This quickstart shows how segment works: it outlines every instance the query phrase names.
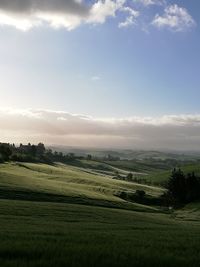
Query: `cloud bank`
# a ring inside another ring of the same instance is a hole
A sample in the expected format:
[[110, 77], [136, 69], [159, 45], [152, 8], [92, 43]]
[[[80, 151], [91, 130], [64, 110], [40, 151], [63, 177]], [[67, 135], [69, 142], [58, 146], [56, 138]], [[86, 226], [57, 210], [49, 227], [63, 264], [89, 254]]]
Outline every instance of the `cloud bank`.
[[193, 150], [200, 150], [200, 115], [182, 115], [166, 116], [155, 118], [149, 117], [135, 117], [118, 119], [110, 118], [105, 119], [93, 118], [88, 116], [73, 114], [67, 112], [44, 110], [26, 110], [0, 109], [0, 116], [1, 126], [0, 130], [1, 142], [38, 142], [42, 141], [46, 144], [54, 144], [76, 146], [121, 148], [144, 149], [162, 149]]
[[[108, 18], [120, 18], [117, 23], [119, 28], [125, 28], [137, 25], [144, 24], [144, 21], [138, 19], [142, 16], [143, 12], [147, 7], [158, 6], [163, 10], [164, 8], [164, 15], [156, 14], [153, 20], [149, 19], [149, 25], [153, 25], [159, 28], [168, 28], [177, 31], [183, 31], [194, 26], [195, 25], [195, 21], [185, 8], [180, 7], [176, 4], [172, 5], [168, 5], [166, 0], [94, 0], [90, 1], [82, 0], [0, 0], [0, 26], [11, 26], [23, 31], [27, 31], [34, 27], [37, 27], [47, 25], [55, 29], [63, 27], [70, 31], [82, 25], [86, 24], [93, 25], [102, 24], [106, 22]], [[121, 20], [123, 16], [125, 20]]]
[[123, 12], [123, 8], [126, 0], [99, 0], [89, 5], [85, 1], [81, 0], [2, 0], [0, 3], [0, 25], [7, 25], [12, 26], [20, 30], [26, 31], [34, 27], [44, 25], [45, 23], [54, 28], [64, 27], [68, 30], [72, 30], [76, 28], [82, 24], [101, 24], [105, 22], [108, 17], [116, 17], [116, 11]]

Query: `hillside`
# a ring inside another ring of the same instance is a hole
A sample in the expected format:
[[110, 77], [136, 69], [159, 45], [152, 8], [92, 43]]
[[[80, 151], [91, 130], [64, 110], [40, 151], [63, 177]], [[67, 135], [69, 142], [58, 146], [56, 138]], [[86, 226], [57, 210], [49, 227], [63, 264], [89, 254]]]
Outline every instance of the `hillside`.
[[[126, 205], [125, 201], [115, 196], [118, 192], [125, 191], [130, 191], [134, 192], [138, 189], [143, 190], [148, 194], [155, 196], [162, 194], [162, 189], [156, 187], [144, 185], [113, 179], [111, 176], [101, 175], [89, 169], [86, 169], [69, 165], [59, 164], [53, 165], [25, 163], [9, 163], [0, 165], [0, 185], [1, 195], [8, 195], [7, 192], [9, 192], [9, 196], [14, 195], [13, 191], [17, 191], [17, 194], [25, 195], [34, 197], [36, 194], [47, 194], [52, 199], [57, 196], [62, 197], [66, 203], [66, 201], [71, 203], [75, 202], [82, 203], [96, 203], [99, 205], [109, 205]], [[26, 194], [27, 191], [32, 194]]]
[[0, 236], [1, 240], [0, 249], [0, 264], [5, 267], [10, 266], [30, 267], [55, 266], [59, 267], [68, 266], [76, 267], [93, 266], [107, 266], [127, 267], [133, 264], [138, 267], [147, 266], [157, 266], [161, 267], [174, 266], [197, 266], [200, 259], [199, 245], [200, 245], [199, 234], [199, 225], [189, 224], [164, 214], [154, 214], [146, 212], [139, 212], [116, 209], [69, 204], [26, 201], [0, 200], [0, 223], [1, 227]]
[[94, 266], [98, 267], [105, 266], [127, 267], [133, 264], [137, 267], [162, 266], [166, 267], [181, 266], [196, 266], [200, 259], [200, 253], [198, 248], [200, 244], [199, 234], [199, 204], [191, 204], [178, 211], [167, 211], [155, 206], [147, 206], [123, 200], [116, 195], [120, 192], [134, 192], [138, 189], [143, 190], [151, 197], [158, 197], [164, 192], [161, 188], [112, 179], [112, 175], [99, 173], [99, 163], [81, 162], [87, 164], [87, 168], [55, 163], [54, 165], [26, 163], [6, 163], [0, 165], [0, 236], [1, 240], [0, 249], [0, 265], [6, 267], [42, 267], [46, 266], [55, 267], [71, 266], [75, 267]]
[[[141, 178], [143, 177], [148, 180], [152, 182], [152, 184], [162, 184], [166, 182], [171, 174], [172, 169], [168, 169], [170, 170], [155, 170], [151, 171], [146, 175], [142, 175]], [[183, 172], [186, 173], [190, 173], [195, 172], [195, 174], [200, 175], [200, 164], [199, 162], [195, 162], [191, 164], [179, 165], [176, 167], [180, 167]]]
[[199, 158], [200, 156], [200, 152], [180, 151], [166, 151], [146, 150], [142, 150], [120, 149], [109, 149], [101, 148], [103, 149], [95, 148], [79, 148], [63, 146], [50, 146], [48, 147], [55, 151], [60, 151], [64, 153], [75, 153], [75, 154], [80, 156], [84, 156], [84, 157], [90, 154], [94, 157], [100, 158], [104, 158], [108, 156], [109, 155], [113, 157], [117, 157], [121, 159], [135, 160], [156, 159], [160, 160], [160, 159], [164, 160], [169, 159], [181, 160], [182, 161], [195, 160]]

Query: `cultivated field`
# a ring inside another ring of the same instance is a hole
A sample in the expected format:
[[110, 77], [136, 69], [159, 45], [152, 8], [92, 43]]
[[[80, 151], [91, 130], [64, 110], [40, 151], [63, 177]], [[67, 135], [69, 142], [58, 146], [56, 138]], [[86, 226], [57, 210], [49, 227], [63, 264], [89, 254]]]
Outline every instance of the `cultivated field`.
[[0, 266], [7, 267], [18, 266], [22, 267], [85, 266], [163, 266], [199, 266], [200, 256], [199, 246], [200, 246], [199, 224], [200, 212], [198, 203], [187, 206], [175, 212], [164, 211], [159, 207], [153, 207], [125, 201], [117, 197], [117, 193], [122, 191], [133, 192], [138, 189], [142, 189], [151, 196], [158, 197], [163, 193], [163, 189], [157, 187], [137, 184], [113, 179], [111, 176], [98, 174], [98, 170], [59, 164], [52, 165], [23, 163], [0, 164]]

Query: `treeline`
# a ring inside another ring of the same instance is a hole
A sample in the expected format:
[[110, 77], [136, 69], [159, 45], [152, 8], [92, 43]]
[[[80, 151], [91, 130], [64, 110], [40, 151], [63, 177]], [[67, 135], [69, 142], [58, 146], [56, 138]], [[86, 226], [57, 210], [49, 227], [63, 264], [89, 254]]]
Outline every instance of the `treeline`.
[[146, 179], [142, 177], [136, 176], [132, 173], [131, 172], [126, 175], [122, 175], [117, 171], [116, 170], [114, 178], [113, 179], [123, 180], [125, 181], [132, 182], [140, 184], [153, 185], [161, 185], [161, 183], [151, 181], [151, 180]]
[[80, 159], [80, 157], [75, 156], [73, 153], [65, 154], [61, 152], [53, 151], [50, 149], [46, 149], [43, 143], [39, 143], [38, 145], [29, 144], [25, 145], [21, 144], [18, 147], [14, 144], [4, 143], [0, 143], [0, 162], [10, 161], [29, 162], [42, 162], [47, 163], [60, 162], [64, 163], [78, 159]]
[[[173, 169], [171, 175], [165, 185], [166, 190], [164, 194], [159, 197], [153, 197], [146, 194], [144, 190], [136, 190], [136, 192], [130, 192], [121, 191], [117, 196], [125, 200], [136, 202], [142, 204], [148, 205], [152, 205], [167, 206], [167, 207], [171, 206], [177, 208], [189, 203], [194, 202], [200, 200], [200, 177], [195, 174], [194, 172], [185, 174], [181, 169]], [[123, 180], [135, 182], [144, 184], [147, 182], [133, 177], [133, 173], [128, 173], [127, 176], [122, 176], [116, 171], [116, 176], [112, 178]]]
[[174, 205], [185, 204], [198, 200], [200, 200], [200, 177], [195, 174], [194, 172], [186, 174], [180, 169], [174, 169], [170, 177], [166, 186], [167, 188], [166, 198], [168, 199], [169, 203], [171, 203]]

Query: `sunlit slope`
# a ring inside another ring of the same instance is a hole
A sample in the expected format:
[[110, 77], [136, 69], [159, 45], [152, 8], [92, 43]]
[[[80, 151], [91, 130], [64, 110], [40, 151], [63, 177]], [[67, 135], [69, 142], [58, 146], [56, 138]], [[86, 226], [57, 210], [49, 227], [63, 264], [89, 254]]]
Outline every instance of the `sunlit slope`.
[[[42, 164], [18, 163], [0, 164], [0, 237], [1, 241], [0, 248], [0, 266], [13, 266], [28, 267], [55, 266], [59, 267], [68, 266], [74, 267], [95, 266], [104, 266], [129, 267], [130, 263], [137, 267], [156, 266], [160, 267], [187, 266], [198, 266], [200, 257], [199, 246], [200, 242], [199, 233], [199, 204], [191, 204], [179, 211], [168, 213], [134, 203], [128, 203], [114, 195], [119, 191], [133, 191], [140, 188], [153, 195], [160, 195], [162, 190], [155, 187], [150, 187], [113, 179], [109, 176], [96, 175], [91, 173], [88, 169], [58, 164], [53, 166]], [[51, 201], [52, 197], [56, 201]]]
[[118, 202], [122, 202], [124, 201], [114, 195], [121, 191], [131, 191], [133, 192], [138, 189], [145, 190], [146, 193], [152, 195], [157, 196], [161, 194], [162, 190], [158, 188], [112, 179], [112, 177], [93, 174], [82, 168], [58, 164], [54, 165], [54, 166], [42, 164], [23, 163], [9, 163], [0, 165], [0, 190], [10, 190], [27, 191], [45, 194], [53, 194], [59, 196], [73, 197], [81, 199], [91, 199]]
[[200, 224], [200, 202], [194, 202], [196, 203], [191, 203], [187, 205], [181, 209], [176, 211], [175, 213], [175, 217], [176, 219], [186, 221], [190, 223]]
[[[144, 178], [148, 181], [152, 181], [150, 182], [157, 184], [162, 184], [166, 182], [169, 178], [171, 174], [172, 170], [162, 171], [154, 170], [156, 171], [149, 172], [148, 174], [139, 176], [142, 178]], [[178, 169], [180, 167], [181, 169], [185, 174], [194, 172], [196, 175], [200, 175], [200, 164], [199, 162], [195, 162], [197, 163], [182, 165], [184, 166], [177, 166]]]

